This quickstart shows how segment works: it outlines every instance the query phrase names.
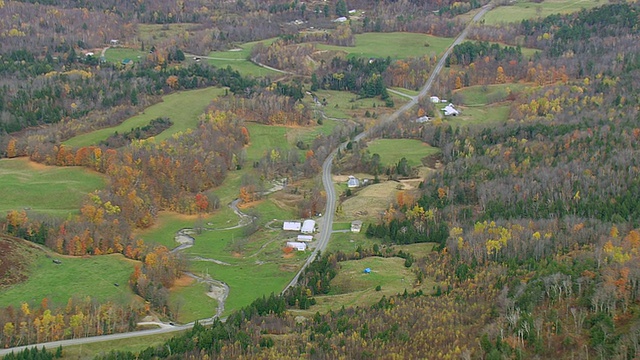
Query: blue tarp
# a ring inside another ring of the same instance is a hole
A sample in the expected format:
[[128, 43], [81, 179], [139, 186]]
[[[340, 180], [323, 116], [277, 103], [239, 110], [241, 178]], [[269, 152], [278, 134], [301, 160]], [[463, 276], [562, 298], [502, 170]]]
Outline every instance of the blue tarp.
[[364, 271], [365, 274], [369, 274], [371, 271], [371, 269], [369, 268], [365, 268]]

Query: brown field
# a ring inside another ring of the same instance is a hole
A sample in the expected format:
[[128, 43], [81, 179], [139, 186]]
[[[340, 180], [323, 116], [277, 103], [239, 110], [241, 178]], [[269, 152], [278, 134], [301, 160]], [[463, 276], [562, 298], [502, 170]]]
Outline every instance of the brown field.
[[342, 204], [342, 217], [349, 219], [355, 219], [378, 218], [381, 212], [387, 209], [389, 204], [395, 201], [396, 194], [400, 183], [392, 181], [387, 181], [377, 184], [373, 184], [358, 190], [356, 195], [345, 200]]

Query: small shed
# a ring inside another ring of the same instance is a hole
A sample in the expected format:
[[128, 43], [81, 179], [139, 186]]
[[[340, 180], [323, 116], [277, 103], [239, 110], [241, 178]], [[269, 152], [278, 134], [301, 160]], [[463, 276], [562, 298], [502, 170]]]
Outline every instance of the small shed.
[[433, 103], [439, 103], [440, 101], [439, 97], [437, 96], [430, 96], [430, 101]]
[[365, 274], [369, 274], [371, 273], [371, 269], [369, 268], [365, 268], [364, 271]]
[[298, 241], [305, 242], [309, 242], [313, 241], [313, 235], [298, 235], [297, 238]]
[[302, 227], [300, 231], [304, 234], [311, 234], [315, 232], [315, 230], [316, 224], [314, 220], [308, 219], [303, 222]]
[[422, 116], [418, 118], [414, 121], [417, 123], [425, 123], [430, 121], [430, 118], [427, 116]]
[[283, 224], [283, 230], [288, 231], [300, 231], [301, 229], [302, 224], [300, 222], [294, 221], [285, 221]]
[[351, 232], [355, 233], [359, 233], [361, 230], [363, 223], [361, 220], [356, 220], [351, 223]]
[[286, 246], [297, 250], [298, 251], [305, 251], [307, 247], [307, 244], [302, 242], [298, 242], [290, 241], [286, 243]]
[[354, 188], [359, 187], [360, 184], [358, 179], [355, 177], [350, 175], [348, 178], [347, 184], [348, 188]]
[[110, 46], [118, 46], [119, 44], [119, 40], [115, 39], [111, 39], [110, 42]]

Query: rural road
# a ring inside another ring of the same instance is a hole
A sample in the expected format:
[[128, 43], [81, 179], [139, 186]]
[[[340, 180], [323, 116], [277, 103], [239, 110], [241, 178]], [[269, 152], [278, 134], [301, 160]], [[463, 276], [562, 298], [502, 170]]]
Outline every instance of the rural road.
[[[348, 142], [344, 142], [325, 159], [322, 168], [322, 180], [327, 199], [324, 214], [318, 221], [319, 225], [319, 234], [315, 249], [297, 274], [285, 288], [283, 293], [290, 287], [296, 284], [301, 274], [320, 252], [325, 250], [331, 234], [336, 205], [336, 192], [332, 180], [331, 172], [333, 160], [339, 149], [343, 151]], [[114, 334], [83, 338], [28, 345], [0, 350], [0, 357], [13, 352], [18, 352], [24, 349], [36, 347], [41, 348], [54, 349], [60, 346], [69, 346], [124, 339], [186, 330], [193, 326], [193, 322], [185, 325], [156, 329]], [[444, 65], [446, 59], [452, 51], [454, 46], [460, 44], [467, 36], [469, 27], [472, 23], [476, 22], [488, 11], [492, 8], [492, 4], [487, 4], [473, 17], [472, 21], [460, 34], [445, 52], [422, 88], [419, 94], [380, 123], [384, 124], [394, 121], [398, 116], [417, 104], [419, 100], [426, 96]], [[359, 141], [368, 135], [370, 131], [365, 131], [356, 136], [352, 141]], [[201, 325], [213, 322], [212, 318], [200, 321]]]
[[[306, 268], [317, 256], [321, 252], [325, 250], [328, 244], [332, 230], [333, 219], [336, 207], [336, 193], [331, 174], [332, 170], [332, 162], [337, 153], [338, 149], [344, 151], [349, 141], [343, 143], [328, 156], [325, 160], [322, 167], [322, 180], [326, 196], [326, 204], [323, 216], [318, 220], [319, 226], [319, 234], [315, 249], [299, 271], [288, 285], [282, 291], [283, 294], [291, 287], [296, 285], [299, 278]], [[411, 100], [379, 123], [379, 125], [386, 124], [396, 120], [399, 115], [407, 111], [417, 104], [419, 100], [425, 97], [429, 92], [438, 75], [445, 65], [446, 59], [450, 54], [455, 46], [461, 43], [466, 38], [469, 28], [473, 23], [478, 21], [487, 11], [491, 10], [493, 5], [487, 4], [474, 16], [471, 22], [459, 35], [441, 57], [433, 71], [425, 83], [417, 96], [411, 98]], [[358, 141], [369, 135], [370, 130], [361, 133], [354, 137], [353, 141]]]

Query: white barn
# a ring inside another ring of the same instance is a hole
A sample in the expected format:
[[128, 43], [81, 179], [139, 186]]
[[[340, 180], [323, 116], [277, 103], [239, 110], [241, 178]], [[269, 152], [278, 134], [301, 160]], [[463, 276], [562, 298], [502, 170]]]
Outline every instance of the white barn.
[[308, 219], [304, 221], [302, 227], [300, 231], [304, 234], [311, 234], [315, 232], [315, 230], [316, 224], [314, 220]]
[[452, 103], [449, 103], [444, 109], [443, 107], [444, 115], [449, 116], [457, 116], [459, 113], [460, 112], [456, 109]]
[[283, 225], [283, 230], [288, 231], [300, 231], [301, 229], [302, 224], [300, 222], [294, 221], [285, 221]]
[[355, 177], [350, 175], [348, 178], [348, 180], [347, 184], [348, 188], [355, 188], [360, 186], [360, 184], [359, 179]]
[[297, 238], [298, 241], [305, 242], [309, 242], [313, 241], [313, 235], [298, 235]]
[[293, 248], [299, 251], [305, 251], [307, 247], [307, 244], [302, 242], [298, 242], [290, 241], [285, 245], [288, 247]]

